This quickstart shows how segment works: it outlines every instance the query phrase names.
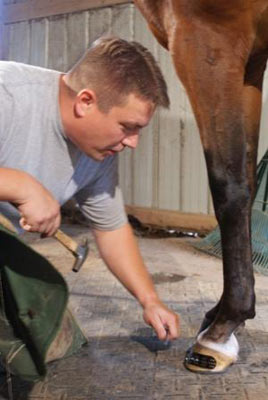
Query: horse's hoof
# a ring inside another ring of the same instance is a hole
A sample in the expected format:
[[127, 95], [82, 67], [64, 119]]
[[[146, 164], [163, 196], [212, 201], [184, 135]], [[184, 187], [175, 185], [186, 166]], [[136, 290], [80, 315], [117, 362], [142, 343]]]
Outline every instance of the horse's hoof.
[[196, 343], [187, 351], [184, 362], [185, 367], [192, 372], [207, 373], [211, 374], [216, 373], [221, 373], [225, 371], [230, 366], [237, 361], [239, 349], [239, 346], [236, 338], [234, 334], [232, 334], [226, 343], [218, 343], [207, 340], [204, 337], [205, 332], [206, 334], [207, 329], [198, 335]]
[[191, 347], [187, 350], [186, 355], [184, 361], [184, 366], [189, 370], [193, 372], [212, 374], [215, 373], [222, 373], [237, 360], [237, 357], [231, 357], [217, 351], [207, 348], [197, 343]]

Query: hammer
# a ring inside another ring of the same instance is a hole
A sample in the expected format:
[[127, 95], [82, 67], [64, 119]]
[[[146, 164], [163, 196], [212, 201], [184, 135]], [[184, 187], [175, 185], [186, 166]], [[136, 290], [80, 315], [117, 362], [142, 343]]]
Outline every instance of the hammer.
[[[89, 249], [88, 239], [85, 239], [84, 244], [80, 245], [69, 236], [59, 229], [58, 229], [53, 237], [55, 238], [63, 245], [73, 254], [75, 258], [75, 262], [73, 266], [72, 271], [77, 272], [79, 271], [88, 255]], [[7, 218], [0, 214], [0, 224], [13, 233], [17, 232], [15, 228], [11, 222]]]
[[88, 255], [89, 249], [88, 239], [86, 238], [83, 243], [84, 244], [80, 245], [69, 236], [59, 229], [58, 229], [54, 235], [53, 237], [54, 237], [63, 245], [73, 254], [75, 258], [75, 262], [73, 266], [72, 271], [77, 272], [79, 271]]

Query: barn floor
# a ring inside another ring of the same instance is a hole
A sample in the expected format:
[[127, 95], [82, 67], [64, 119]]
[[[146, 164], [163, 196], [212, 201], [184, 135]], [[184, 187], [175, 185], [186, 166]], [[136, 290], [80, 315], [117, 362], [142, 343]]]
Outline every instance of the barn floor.
[[[191, 241], [199, 239], [172, 238], [164, 239], [138, 238], [142, 253], [162, 299], [174, 310], [180, 314], [181, 322], [181, 337], [169, 347], [158, 341], [153, 334], [152, 330], [143, 323], [141, 311], [136, 302], [108, 271], [98, 256], [93, 242], [91, 256], [78, 274], [71, 272], [73, 257], [58, 243], [53, 239], [41, 240], [33, 235], [29, 235], [27, 240], [62, 272], [69, 284], [71, 308], [79, 321], [90, 342], [74, 356], [51, 364], [46, 381], [33, 385], [12, 379], [13, 400], [64, 400], [183, 400], [187, 399], [200, 400], [260, 400], [268, 398], [268, 291], [268, 277], [256, 274], [257, 316], [238, 332], [241, 349], [238, 363], [230, 368], [225, 374], [212, 376], [193, 374], [184, 369], [183, 362], [185, 351], [191, 343], [205, 312], [215, 304], [221, 292], [222, 284], [221, 262], [217, 259], [199, 252], [191, 247]], [[87, 228], [77, 225], [66, 225], [62, 228], [79, 241], [86, 235]], [[0, 399], [9, 399], [6, 390], [5, 380], [2, 376]]]

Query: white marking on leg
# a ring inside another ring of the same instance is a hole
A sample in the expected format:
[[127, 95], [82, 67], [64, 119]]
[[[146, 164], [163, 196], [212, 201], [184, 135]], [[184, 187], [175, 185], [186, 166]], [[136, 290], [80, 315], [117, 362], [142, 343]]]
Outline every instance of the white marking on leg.
[[239, 345], [235, 335], [232, 333], [229, 338], [225, 343], [221, 343], [213, 342], [204, 338], [203, 337], [206, 332], [207, 332], [208, 328], [203, 331], [197, 336], [197, 342], [201, 345], [210, 349], [218, 352], [235, 359], [236, 361], [239, 351]]

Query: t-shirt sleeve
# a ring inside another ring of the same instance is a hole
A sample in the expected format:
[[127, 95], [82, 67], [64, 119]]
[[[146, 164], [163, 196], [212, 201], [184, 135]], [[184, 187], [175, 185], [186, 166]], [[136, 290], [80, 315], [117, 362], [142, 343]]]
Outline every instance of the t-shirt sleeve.
[[118, 183], [118, 156], [114, 156], [108, 158], [104, 161], [96, 180], [79, 191], [75, 197], [78, 204], [83, 214], [89, 222], [91, 227], [95, 229], [108, 231], [109, 230], [115, 230], [127, 223], [127, 217], [125, 211], [122, 193]]

